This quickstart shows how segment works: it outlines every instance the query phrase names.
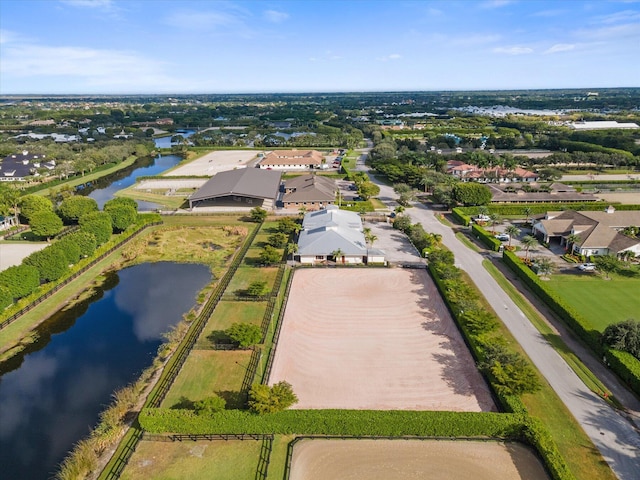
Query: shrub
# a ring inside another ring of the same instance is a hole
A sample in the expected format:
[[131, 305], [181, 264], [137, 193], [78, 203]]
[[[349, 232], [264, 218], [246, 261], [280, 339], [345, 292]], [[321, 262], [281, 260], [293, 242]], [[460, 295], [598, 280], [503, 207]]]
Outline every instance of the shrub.
[[79, 222], [81, 229], [81, 231], [93, 234], [96, 240], [97, 245], [101, 245], [109, 240], [111, 236], [113, 227], [111, 217], [107, 212], [94, 212], [81, 217]]
[[194, 402], [194, 410], [197, 415], [210, 415], [222, 411], [226, 408], [226, 401], [221, 397], [217, 395], [213, 395], [205, 398], [199, 401]]
[[137, 213], [136, 209], [128, 205], [116, 204], [104, 209], [104, 212], [108, 213], [111, 218], [112, 226], [114, 232], [121, 232], [136, 222]]
[[66, 238], [56, 242], [49, 247], [56, 255], [59, 255], [66, 259], [67, 264], [74, 264], [78, 262], [80, 258], [80, 247], [71, 241]]
[[282, 248], [286, 244], [288, 239], [288, 235], [284, 233], [280, 232], [278, 232], [273, 234], [268, 237], [267, 243], [273, 247], [278, 248]]
[[262, 222], [266, 219], [268, 212], [260, 207], [256, 207], [252, 209], [251, 208], [250, 215], [251, 221], [258, 223]]
[[247, 348], [253, 345], [260, 343], [262, 336], [261, 328], [256, 325], [244, 323], [235, 323], [224, 332], [233, 341], [238, 343], [240, 348]]
[[63, 200], [58, 208], [58, 213], [66, 225], [67, 224], [77, 224], [80, 218], [85, 215], [92, 212], [98, 211], [98, 204], [93, 198], [82, 196], [72, 196], [64, 200]]
[[467, 183], [458, 183], [453, 186], [452, 192], [454, 200], [467, 206], [474, 205], [472, 206], [485, 205], [491, 201], [492, 194], [490, 189], [485, 185], [473, 182], [469, 182]]
[[127, 206], [132, 208], [137, 211], [138, 209], [138, 205], [136, 201], [130, 198], [124, 197], [117, 197], [107, 201], [104, 205], [102, 210], [106, 211], [115, 206]]
[[30, 221], [30, 226], [31, 230], [35, 235], [49, 239], [59, 233], [63, 228], [63, 221], [52, 211], [40, 211], [32, 214]]
[[638, 359], [640, 359], [640, 322], [633, 319], [627, 319], [627, 320], [607, 326], [602, 335], [602, 341], [607, 345], [617, 350], [626, 351]]
[[4, 310], [5, 308], [13, 303], [14, 298], [11, 292], [7, 287], [0, 285], [0, 310]]
[[48, 247], [42, 250], [37, 251], [31, 254], [22, 261], [26, 264], [34, 266], [38, 269], [40, 281], [42, 282], [55, 281], [62, 277], [68, 270], [68, 263], [65, 257], [54, 249]]
[[476, 224], [472, 224], [472, 231], [474, 236], [479, 239], [489, 248], [494, 251], [498, 251], [502, 244], [499, 240], [494, 237], [494, 235], [487, 231], [483, 228]]
[[51, 201], [44, 197], [36, 195], [26, 195], [20, 199], [19, 204], [21, 216], [25, 218], [29, 224], [33, 214], [44, 211], [53, 212], [53, 205]]
[[78, 246], [81, 256], [86, 257], [91, 256], [95, 251], [97, 247], [96, 237], [93, 234], [86, 231], [79, 231], [69, 234], [59, 241], [67, 240], [72, 243]]
[[24, 264], [10, 267], [0, 273], [0, 285], [6, 288], [10, 291], [12, 298], [22, 298], [28, 296], [39, 287], [40, 283], [39, 272], [36, 266]]
[[298, 401], [297, 397], [293, 391], [292, 386], [284, 380], [272, 386], [261, 384], [254, 384], [249, 391], [249, 406], [252, 411], [259, 414], [274, 413], [287, 409]]
[[244, 292], [247, 296], [254, 297], [260, 297], [265, 295], [268, 291], [267, 282], [265, 281], [253, 281]]
[[261, 264], [266, 265], [272, 265], [277, 263], [282, 259], [282, 254], [276, 249], [270, 245], [266, 245], [262, 250], [259, 255], [259, 259]]
[[540, 383], [537, 374], [529, 362], [519, 353], [507, 350], [504, 346], [498, 343], [487, 344], [484, 352], [485, 360], [480, 366], [490, 376], [493, 385], [497, 392], [504, 395], [521, 395], [527, 393], [532, 393], [540, 389]]

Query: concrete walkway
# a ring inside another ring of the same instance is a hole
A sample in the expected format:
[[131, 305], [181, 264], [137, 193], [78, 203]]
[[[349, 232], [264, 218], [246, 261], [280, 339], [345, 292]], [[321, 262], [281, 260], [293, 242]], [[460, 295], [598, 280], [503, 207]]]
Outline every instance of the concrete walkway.
[[[408, 209], [405, 213], [411, 217], [413, 222], [420, 222], [426, 231], [441, 234], [443, 242], [455, 255], [456, 265], [465, 270], [478, 287], [533, 362], [580, 424], [616, 475], [620, 480], [638, 480], [640, 476], [640, 433], [634, 424], [620, 412], [612, 408], [598, 396], [590, 391], [559, 355], [529, 321], [521, 310], [516, 306], [482, 265], [483, 256], [469, 249], [457, 240], [452, 229], [442, 224], [435, 218], [434, 211], [421, 204], [415, 204], [414, 208]], [[394, 204], [393, 200], [396, 196], [391, 187], [384, 185], [372, 178], [381, 187], [380, 198], [392, 208]]]

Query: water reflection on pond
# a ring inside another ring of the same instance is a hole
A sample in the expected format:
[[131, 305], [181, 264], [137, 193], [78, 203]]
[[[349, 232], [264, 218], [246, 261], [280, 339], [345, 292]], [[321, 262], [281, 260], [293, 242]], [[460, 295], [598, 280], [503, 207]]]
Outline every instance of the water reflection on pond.
[[39, 350], [26, 355], [19, 368], [0, 377], [0, 461], [3, 479], [48, 479], [74, 443], [89, 433], [89, 429], [97, 423], [99, 413], [110, 402], [112, 392], [134, 381], [151, 362], [161, 341], [161, 336], [195, 304], [195, 295], [212, 278], [209, 269], [202, 265], [166, 263], [136, 265], [112, 275], [97, 296], [77, 307], [58, 314], [42, 326]]

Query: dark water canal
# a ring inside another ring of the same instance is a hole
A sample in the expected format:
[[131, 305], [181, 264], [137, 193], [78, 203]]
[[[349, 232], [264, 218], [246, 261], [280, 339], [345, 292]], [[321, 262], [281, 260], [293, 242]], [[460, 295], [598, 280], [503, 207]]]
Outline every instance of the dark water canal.
[[[145, 176], [157, 175], [178, 164], [183, 159], [176, 155], [159, 155], [154, 158], [150, 157], [145, 159], [141, 159], [131, 166], [114, 173], [101, 178], [91, 184], [78, 188], [78, 193], [94, 198], [97, 202], [100, 209], [102, 209], [105, 202], [113, 198], [115, 192], [133, 185], [138, 177]], [[139, 211], [154, 210], [160, 206], [151, 202], [138, 201]]]
[[41, 341], [33, 351], [4, 369], [16, 368], [0, 376], [0, 478], [4, 480], [44, 480], [50, 478], [68, 451], [96, 425], [100, 413], [110, 401], [113, 392], [133, 382], [146, 367], [150, 366], [162, 339], [161, 335], [180, 319], [195, 303], [196, 294], [212, 279], [207, 266], [164, 262], [138, 265], [110, 275], [102, 289], [91, 299], [66, 312], [60, 312], [40, 327]]

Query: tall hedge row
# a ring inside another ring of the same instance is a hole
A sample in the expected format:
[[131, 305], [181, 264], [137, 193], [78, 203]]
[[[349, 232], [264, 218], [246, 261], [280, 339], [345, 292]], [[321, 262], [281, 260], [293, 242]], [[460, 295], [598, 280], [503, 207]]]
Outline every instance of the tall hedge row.
[[591, 326], [586, 319], [563, 301], [561, 297], [546, 286], [531, 269], [524, 265], [514, 253], [506, 250], [503, 253], [503, 260], [524, 282], [537, 296], [541, 299], [584, 341], [588, 344], [597, 355], [605, 355], [611, 369], [632, 388], [635, 393], [640, 394], [640, 360], [625, 352], [607, 349], [601, 342], [601, 334]]
[[[525, 216], [524, 211], [525, 208], [531, 208], [531, 215], [543, 214], [549, 211], [575, 210], [578, 211], [602, 211], [610, 204], [614, 206], [616, 210], [626, 211], [633, 210], [640, 210], [640, 204], [624, 204], [601, 202], [560, 203], [510, 204], [490, 204], [485, 207], [489, 213], [494, 213], [501, 215], [513, 216], [518, 215]], [[479, 207], [457, 207], [452, 210], [453, 217], [463, 221], [466, 217], [468, 225], [468, 218], [479, 213]]]
[[406, 435], [459, 437], [478, 436], [509, 438], [520, 438], [523, 420], [521, 415], [479, 412], [398, 411], [344, 410], [287, 410], [277, 413], [257, 415], [243, 410], [227, 410], [211, 415], [196, 415], [193, 410], [162, 408], [154, 409], [146, 408], [140, 413], [139, 422], [144, 430], [153, 433], [229, 434], [233, 433], [278, 434], [300, 434], [360, 436], [402, 436]]
[[481, 240], [482, 243], [489, 248], [494, 251], [498, 251], [502, 244], [495, 236], [477, 224], [472, 224], [472, 232], [475, 237]]

